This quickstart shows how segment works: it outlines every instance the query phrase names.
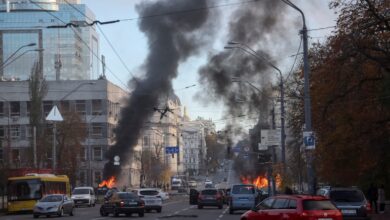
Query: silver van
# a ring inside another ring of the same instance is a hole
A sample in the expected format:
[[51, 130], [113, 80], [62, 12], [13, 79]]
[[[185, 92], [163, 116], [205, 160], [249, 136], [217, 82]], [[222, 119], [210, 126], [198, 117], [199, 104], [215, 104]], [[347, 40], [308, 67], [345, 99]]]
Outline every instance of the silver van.
[[93, 187], [76, 187], [72, 192], [72, 194], [71, 199], [74, 201], [75, 207], [83, 205], [86, 205], [90, 207], [93, 206], [95, 206], [96, 202], [96, 198]]
[[238, 184], [232, 186], [230, 191], [229, 212], [231, 214], [233, 214], [235, 210], [248, 210], [256, 206], [257, 192], [256, 188], [254, 185], [250, 184]]

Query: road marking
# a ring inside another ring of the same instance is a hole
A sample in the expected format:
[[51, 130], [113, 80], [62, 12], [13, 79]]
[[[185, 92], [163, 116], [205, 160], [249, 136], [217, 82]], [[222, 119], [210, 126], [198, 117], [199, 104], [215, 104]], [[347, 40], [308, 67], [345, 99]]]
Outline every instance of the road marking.
[[216, 220], [218, 220], [222, 219], [224, 215], [225, 215], [229, 208], [226, 208], [221, 214], [221, 216], [220, 214]]
[[93, 220], [98, 220], [107, 219], [107, 217], [101, 217], [92, 219]]

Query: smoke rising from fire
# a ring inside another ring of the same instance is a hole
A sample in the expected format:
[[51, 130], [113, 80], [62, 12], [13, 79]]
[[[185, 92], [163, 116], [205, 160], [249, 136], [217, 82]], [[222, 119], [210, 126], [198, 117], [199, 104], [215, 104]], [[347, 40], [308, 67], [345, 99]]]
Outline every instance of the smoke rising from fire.
[[[109, 149], [106, 156], [109, 160], [104, 169], [104, 178], [111, 176], [118, 176], [120, 168], [113, 165], [113, 157], [118, 154], [121, 158], [121, 162], [120, 166], [126, 165], [122, 161], [128, 161], [129, 157], [132, 152], [132, 148], [136, 145], [143, 125], [153, 113], [153, 107], [157, 106], [159, 102], [159, 98], [172, 93], [172, 79], [178, 75], [178, 65], [189, 57], [197, 54], [200, 49], [204, 48], [213, 37], [212, 33], [213, 23], [216, 19], [210, 19], [210, 11], [206, 10], [200, 10], [194, 12], [183, 14], [173, 14], [165, 16], [150, 17], [139, 21], [139, 28], [146, 36], [148, 40], [149, 53], [143, 65], [144, 78], [135, 81], [134, 88], [130, 96], [126, 107], [121, 111], [121, 119], [116, 130], [116, 136], [117, 140], [116, 144]], [[140, 16], [164, 14], [174, 11], [182, 11], [194, 8], [204, 8], [208, 5], [206, 0], [162, 0], [158, 1], [143, 1], [135, 7]]]

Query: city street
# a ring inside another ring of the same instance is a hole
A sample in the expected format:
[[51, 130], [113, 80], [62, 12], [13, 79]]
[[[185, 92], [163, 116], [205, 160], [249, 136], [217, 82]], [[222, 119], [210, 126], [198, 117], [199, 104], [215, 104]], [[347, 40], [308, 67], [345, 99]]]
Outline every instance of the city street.
[[[225, 205], [223, 209], [219, 209], [215, 207], [206, 207], [201, 210], [197, 210], [197, 206], [193, 205], [189, 205], [188, 196], [183, 195], [179, 196], [180, 197], [164, 203], [162, 213], [150, 212], [152, 213], [145, 213], [145, 217], [141, 218], [135, 214], [130, 217], [123, 215], [122, 214], [119, 218], [115, 218], [111, 215], [107, 217], [101, 217], [99, 213], [100, 204], [94, 207], [88, 208], [76, 208], [74, 216], [65, 216], [61, 218], [57, 217], [53, 217], [50, 219], [69, 219], [92, 220], [116, 219], [143, 219], [147, 220], [158, 219], [194, 219], [223, 220], [228, 220], [239, 219], [242, 212], [239, 212], [231, 216], [228, 212], [228, 207]], [[33, 215], [29, 214], [23, 215], [13, 215], [1, 216], [0, 220], [20, 220], [33, 219]], [[40, 219], [44, 219], [47, 217], [40, 217]]]

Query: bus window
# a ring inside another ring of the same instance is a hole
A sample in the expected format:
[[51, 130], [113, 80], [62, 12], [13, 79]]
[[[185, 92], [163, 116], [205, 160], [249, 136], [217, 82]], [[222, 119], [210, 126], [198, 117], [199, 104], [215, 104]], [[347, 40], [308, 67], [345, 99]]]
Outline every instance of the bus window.
[[30, 179], [32, 180], [22, 180], [12, 181], [8, 183], [8, 189], [9, 193], [8, 198], [9, 201], [18, 201], [29, 200], [33, 199], [36, 200], [41, 198], [42, 196], [41, 187], [41, 183], [39, 180], [35, 179]]
[[45, 195], [50, 194], [67, 194], [66, 185], [66, 183], [64, 182], [45, 181], [44, 181], [43, 183], [44, 187], [44, 193]]

